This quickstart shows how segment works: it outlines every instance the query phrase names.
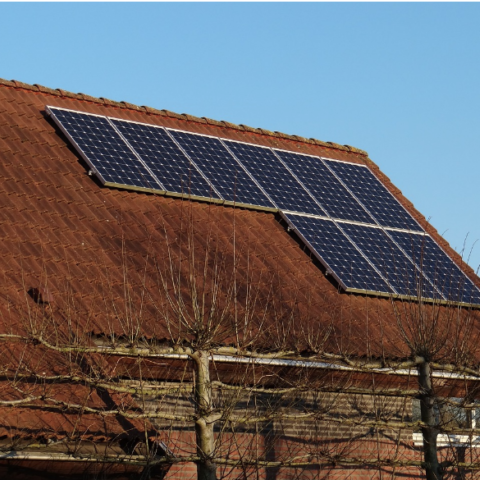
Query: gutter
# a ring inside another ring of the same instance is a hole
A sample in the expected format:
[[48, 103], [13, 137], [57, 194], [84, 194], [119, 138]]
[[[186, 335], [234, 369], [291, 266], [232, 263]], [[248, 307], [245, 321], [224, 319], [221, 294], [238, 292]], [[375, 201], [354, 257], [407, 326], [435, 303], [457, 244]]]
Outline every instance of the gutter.
[[150, 465], [156, 462], [144, 456], [126, 455], [98, 456], [100, 457], [84, 455], [86, 456], [57, 453], [30, 453], [28, 452], [20, 453], [16, 451], [8, 451], [10, 452], [0, 453], [0, 461], [5, 460], [15, 460], [44, 461], [60, 461], [88, 463], [106, 463], [125, 464], [143, 466]]
[[[248, 358], [211, 354], [211, 360], [226, 363], [251, 363], [263, 365], [278, 366], [301, 368], [313, 368], [366, 373], [365, 370], [358, 368], [326, 362], [296, 360], [276, 359]], [[367, 373], [375, 373], [391, 375], [414, 376], [418, 376], [418, 369], [396, 369], [385, 367], [383, 368], [375, 368], [369, 369]], [[449, 372], [438, 372], [432, 372], [432, 376], [436, 378], [470, 380], [478, 380], [478, 377]]]
[[[310, 368], [362, 373], [374, 373], [388, 375], [413, 376], [418, 376], [418, 370], [415, 368], [405, 368], [397, 369], [389, 367], [369, 368], [369, 370], [328, 362], [301, 360], [293, 360], [277, 358], [271, 358], [247, 357], [230, 355], [210, 354], [210, 359], [215, 362], [224, 363], [262, 365], [278, 367], [303, 368]], [[438, 371], [434, 371], [431, 376], [435, 378], [458, 380], [479, 380], [480, 377], [452, 372]], [[191, 356], [187, 354], [167, 353], [150, 353], [144, 358], [161, 358], [175, 360], [189, 360]], [[116, 353], [113, 347], [98, 347], [114, 355], [129, 356], [138, 356], [132, 353], [120, 352]]]

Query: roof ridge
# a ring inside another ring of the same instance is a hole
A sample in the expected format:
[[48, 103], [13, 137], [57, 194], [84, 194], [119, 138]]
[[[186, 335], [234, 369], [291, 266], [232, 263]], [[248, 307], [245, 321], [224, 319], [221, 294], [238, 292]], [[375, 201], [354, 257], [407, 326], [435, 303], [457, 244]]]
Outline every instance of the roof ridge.
[[71, 98], [94, 103], [113, 106], [120, 108], [144, 112], [153, 115], [165, 116], [193, 122], [214, 125], [226, 128], [245, 131], [261, 135], [291, 140], [293, 141], [321, 146], [342, 151], [347, 151], [368, 157], [368, 152], [349, 145], [342, 145], [332, 142], [326, 142], [313, 138], [308, 139], [304, 137], [296, 135], [291, 135], [276, 131], [274, 132], [261, 128], [254, 128], [242, 124], [238, 125], [227, 121], [219, 121], [204, 117], [198, 117], [188, 114], [179, 114], [165, 109], [161, 110], [146, 106], [140, 106], [124, 101], [119, 102], [101, 97], [97, 98], [86, 94], [80, 93], [76, 94], [62, 89], [53, 89], [37, 84], [29, 84], [15, 80], [10, 81], [0, 78], [0, 86], [2, 86], [39, 92], [56, 96]]

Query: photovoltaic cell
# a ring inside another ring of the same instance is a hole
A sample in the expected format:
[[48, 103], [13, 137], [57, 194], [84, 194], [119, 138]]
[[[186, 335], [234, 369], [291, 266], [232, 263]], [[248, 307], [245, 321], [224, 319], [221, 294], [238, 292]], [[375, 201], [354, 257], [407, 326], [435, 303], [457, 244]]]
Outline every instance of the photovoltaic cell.
[[413, 218], [400, 204], [367, 167], [341, 162], [324, 160], [327, 166], [331, 168], [367, 209], [381, 226], [414, 230], [419, 231], [423, 230]]
[[330, 216], [334, 218], [369, 223], [373, 223], [373, 219], [369, 216], [357, 201], [334, 176], [323, 163], [320, 158], [276, 150], [277, 153], [299, 179], [308, 189]]
[[415, 267], [412, 263], [386, 234], [379, 228], [350, 224], [341, 223], [341, 227], [354, 243], [361, 249], [364, 254], [376, 267], [399, 294], [404, 295], [415, 296], [421, 291], [423, 296], [429, 298], [440, 297], [434, 290], [432, 286]]
[[269, 207], [275, 207], [245, 171], [222, 144], [219, 140], [215, 138], [172, 130], [168, 130], [202, 171], [203, 173], [225, 199], [234, 202]]
[[229, 148], [255, 178], [280, 209], [325, 216], [325, 212], [321, 209], [308, 193], [270, 149], [243, 143], [224, 141]]
[[103, 182], [153, 189], [161, 188], [154, 178], [131, 151], [105, 117], [86, 114], [50, 107], [53, 116], [72, 139], [91, 165], [100, 175]]
[[430, 279], [435, 286], [440, 290], [447, 300], [458, 302], [480, 304], [480, 291], [466, 276], [458, 267], [443, 251], [430, 236], [410, 234], [407, 232], [391, 231], [390, 233], [395, 240], [414, 261], [419, 267]]
[[291, 215], [285, 215], [298, 231], [310, 244], [322, 259], [326, 265], [344, 284], [346, 288], [370, 291], [391, 292], [391, 290], [363, 256], [340, 230], [333, 221], [310, 217]]
[[205, 197], [219, 198], [193, 164], [170, 137], [163, 128], [154, 126], [112, 119], [113, 123], [155, 175], [163, 184], [166, 190], [171, 192], [196, 195]]

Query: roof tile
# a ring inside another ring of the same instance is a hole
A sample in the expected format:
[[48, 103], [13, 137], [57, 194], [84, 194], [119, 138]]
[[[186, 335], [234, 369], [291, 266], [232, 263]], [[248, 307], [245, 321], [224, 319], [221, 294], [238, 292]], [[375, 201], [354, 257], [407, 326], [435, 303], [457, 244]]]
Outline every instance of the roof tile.
[[8, 86], [10, 87], [14, 87], [15, 85], [16, 84], [12, 81], [10, 81], [0, 78], [0, 85]]
[[172, 118], [178, 119], [181, 120], [186, 120], [185, 116], [182, 114], [178, 114], [174, 112], [172, 112], [168, 110], [163, 110], [164, 114]]
[[11, 80], [11, 81], [15, 86], [15, 87], [24, 89], [38, 91], [38, 88], [34, 85], [27, 84], [16, 80]]
[[206, 120], [203, 118], [197, 117], [189, 114], [183, 113], [182, 116], [187, 120], [191, 122], [202, 123], [206, 123]]
[[122, 103], [126, 109], [127, 108], [132, 110], [143, 111], [141, 112], [145, 111], [144, 108], [128, 102], [123, 101], [119, 102]]
[[368, 155], [366, 151], [359, 149], [355, 147], [349, 145], [345, 145], [349, 150], [355, 153], [357, 153], [361, 155], [367, 156]]
[[77, 99], [79, 98], [77, 94], [61, 89], [57, 89], [58, 92], [60, 92], [61, 96], [68, 98]]
[[[224, 123], [219, 121], [215, 120], [205, 117], [203, 117], [206, 123], [207, 123], [210, 125], [212, 125], [220, 127], [224, 127]], [[239, 126], [243, 127], [242, 125]]]
[[246, 125], [242, 124], [239, 125], [243, 130], [251, 133], [259, 133], [256, 128], [250, 127]]
[[120, 108], [124, 108], [124, 104], [120, 102], [118, 102], [102, 97], [100, 97], [100, 100], [102, 100], [104, 104], [110, 106]]
[[52, 95], [59, 96], [61, 95], [61, 92], [57, 90], [37, 84], [34, 85], [38, 88], [38, 89], [40, 92]]
[[326, 142], [325, 142], [312, 138], [310, 138], [313, 144], [321, 146], [327, 147], [330, 145]]
[[147, 113], [154, 115], [166, 116], [166, 112], [163, 110], [159, 110], [151, 107], [145, 106], [143, 107]]
[[345, 147], [342, 145], [332, 142], [326, 142], [329, 146], [339, 150], [348, 150], [347, 147]]
[[227, 127], [236, 130], [244, 130], [243, 126], [239, 125], [223, 120], [222, 123]]
[[261, 128], [258, 130], [260, 130], [262, 134], [268, 136], [275, 137], [278, 135], [274, 132], [270, 131], [266, 129]]
[[103, 99], [91, 96], [87, 94], [82, 93], [78, 93], [77, 96], [83, 100], [86, 101], [103, 104], [104, 103]]

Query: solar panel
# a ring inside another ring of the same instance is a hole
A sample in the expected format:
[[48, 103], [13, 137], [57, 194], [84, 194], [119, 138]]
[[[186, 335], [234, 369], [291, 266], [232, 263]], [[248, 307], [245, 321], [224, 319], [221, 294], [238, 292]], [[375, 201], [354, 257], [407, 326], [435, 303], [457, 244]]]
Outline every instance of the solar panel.
[[337, 175], [360, 201], [381, 226], [421, 231], [423, 230], [413, 218], [382, 184], [366, 166], [356, 165], [343, 162], [325, 160], [325, 164]]
[[313, 248], [321, 261], [334, 275], [346, 289], [383, 292], [391, 293], [392, 291], [363, 255], [341, 231], [333, 220], [286, 214], [285, 216], [297, 231]]
[[340, 226], [350, 238], [362, 251], [367, 258], [373, 263], [383, 276], [387, 279], [389, 284], [401, 295], [412, 296], [417, 296], [421, 291], [420, 295], [429, 298], [440, 297], [433, 287], [414, 266], [408, 257], [405, 256], [401, 251], [382, 229], [368, 226], [343, 223]]
[[369, 223], [373, 223], [373, 220], [364, 209], [326, 167], [319, 158], [277, 150], [274, 150], [293, 172], [300, 181], [302, 182], [330, 216], [334, 218]]
[[420, 269], [429, 277], [432, 282], [442, 293], [448, 301], [480, 304], [480, 291], [471, 281], [443, 251], [435, 241], [430, 237], [426, 235], [417, 235], [406, 232], [395, 231], [391, 231], [390, 234], [406, 253], [411, 256]]
[[343, 289], [437, 299], [461, 303], [480, 305], [480, 291], [456, 264], [422, 228], [366, 166], [331, 160], [223, 139], [54, 107], [46, 107], [49, 113], [104, 185], [193, 195], [210, 200], [223, 199], [230, 202], [266, 209], [279, 208], [285, 218]]
[[163, 189], [142, 163], [125, 143], [105, 117], [66, 110], [53, 107], [49, 107], [52, 117], [74, 144], [92, 169], [96, 171], [102, 183], [137, 187], [151, 189]]
[[227, 146], [255, 178], [280, 209], [319, 215], [325, 215], [325, 213], [291, 173], [269, 148], [256, 146], [239, 142], [225, 141], [224, 142]]
[[150, 125], [112, 119], [112, 122], [164, 186], [166, 191], [194, 195], [205, 197], [219, 198], [211, 186], [188, 157], [182, 151], [163, 128]]
[[169, 129], [170, 133], [196, 164], [224, 199], [232, 202], [274, 208], [272, 203], [253, 180], [217, 138], [183, 132]]

